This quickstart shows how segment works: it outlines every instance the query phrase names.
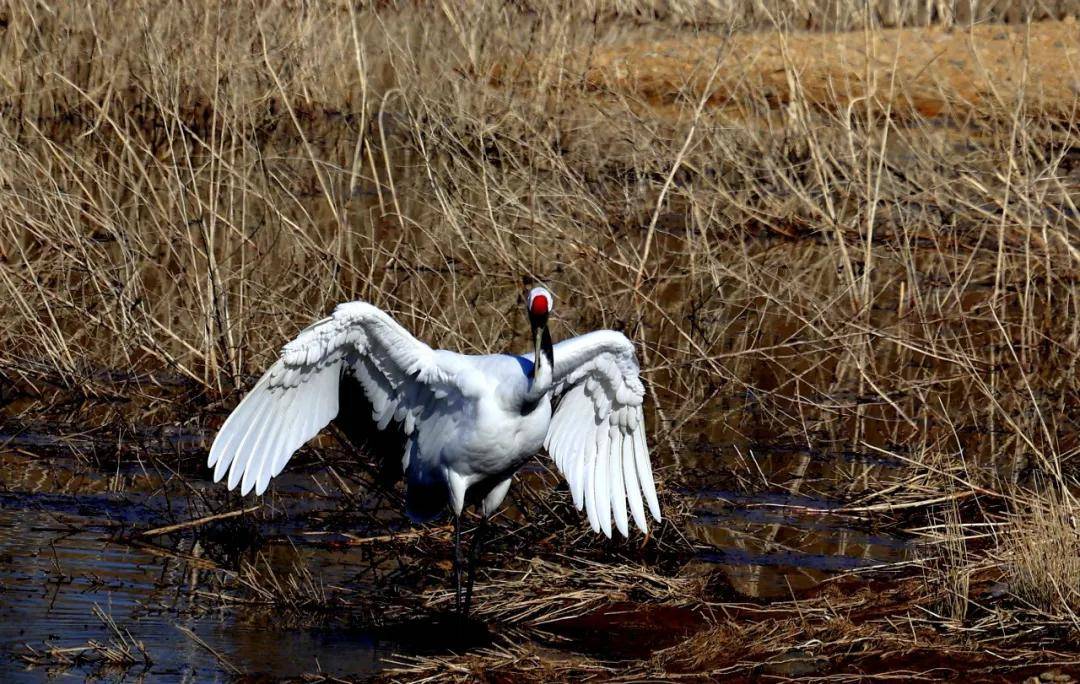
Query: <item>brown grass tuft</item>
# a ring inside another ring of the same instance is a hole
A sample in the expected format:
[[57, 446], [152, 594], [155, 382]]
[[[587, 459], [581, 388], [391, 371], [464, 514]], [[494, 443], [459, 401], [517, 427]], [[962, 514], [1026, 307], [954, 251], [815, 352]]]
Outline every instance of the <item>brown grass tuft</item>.
[[1034, 607], [1052, 617], [1068, 619], [1080, 631], [1080, 511], [1075, 498], [1050, 491], [1020, 494], [1013, 502], [1017, 508], [1010, 517], [1011, 524], [1005, 535], [1002, 548], [1010, 589]]

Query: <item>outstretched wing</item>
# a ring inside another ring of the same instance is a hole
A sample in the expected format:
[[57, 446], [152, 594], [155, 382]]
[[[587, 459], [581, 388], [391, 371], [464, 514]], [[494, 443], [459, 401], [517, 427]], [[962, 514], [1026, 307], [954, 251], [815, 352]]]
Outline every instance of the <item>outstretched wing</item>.
[[225, 421], [210, 450], [208, 466], [214, 469], [215, 483], [227, 473], [230, 490], [240, 484], [242, 494], [264, 492], [271, 477], [280, 473], [292, 454], [337, 416], [339, 408], [339, 383], [346, 370], [357, 379], [371, 405], [378, 428], [383, 429], [393, 420], [401, 423], [407, 435], [411, 434], [421, 413], [433, 398], [442, 398], [451, 392], [460, 392], [458, 372], [447, 366], [443, 356], [412, 336], [389, 315], [364, 301], [338, 305], [332, 315], [312, 325], [284, 347], [280, 356]]
[[592, 528], [610, 537], [613, 516], [617, 530], [628, 537], [627, 503], [634, 522], [644, 532], [648, 531], [642, 495], [657, 522], [661, 517], [646, 441], [642, 405], [644, 394], [632, 343], [620, 333], [604, 329], [554, 344], [553, 394], [558, 401], [544, 444], [568, 482], [576, 506], [580, 511], [584, 505]]

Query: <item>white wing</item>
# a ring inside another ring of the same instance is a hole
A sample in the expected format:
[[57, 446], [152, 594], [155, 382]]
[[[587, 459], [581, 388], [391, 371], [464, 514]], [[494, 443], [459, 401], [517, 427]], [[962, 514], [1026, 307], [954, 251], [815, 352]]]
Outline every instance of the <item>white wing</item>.
[[568, 482], [576, 506], [580, 511], [584, 504], [592, 528], [610, 537], [613, 516], [617, 530], [628, 537], [627, 502], [635, 524], [644, 532], [648, 532], [642, 494], [655, 520], [659, 522], [661, 517], [646, 441], [642, 405], [644, 393], [632, 343], [620, 333], [605, 329], [554, 344], [553, 395], [560, 400], [554, 413], [544, 444]]
[[278, 475], [295, 451], [319, 432], [339, 413], [339, 381], [347, 368], [360, 383], [373, 408], [373, 417], [381, 430], [392, 420], [402, 422], [406, 434], [411, 434], [422, 411], [432, 398], [442, 399], [450, 392], [460, 392], [458, 369], [448, 368], [447, 359], [416, 339], [387, 314], [364, 301], [338, 305], [331, 316], [312, 325], [285, 346], [279, 358], [225, 421], [211, 448], [207, 465], [214, 469], [215, 483], [228, 472], [228, 488], [241, 484], [243, 496], [252, 490], [262, 495], [271, 477]]

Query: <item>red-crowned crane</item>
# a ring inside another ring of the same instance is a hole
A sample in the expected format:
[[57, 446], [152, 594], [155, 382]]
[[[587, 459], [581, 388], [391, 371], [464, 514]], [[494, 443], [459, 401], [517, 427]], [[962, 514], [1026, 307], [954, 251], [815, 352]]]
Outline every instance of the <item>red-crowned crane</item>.
[[462, 611], [461, 515], [466, 504], [478, 505], [482, 518], [470, 554], [463, 613], [469, 613], [475, 556], [486, 522], [503, 501], [515, 472], [544, 446], [567, 481], [576, 507], [585, 510], [592, 528], [610, 537], [613, 525], [624, 537], [629, 535], [629, 517], [643, 533], [648, 531], [645, 505], [656, 521], [662, 520], [646, 443], [642, 405], [644, 393], [632, 343], [621, 333], [604, 329], [552, 344], [547, 322], [554, 300], [548, 289], [537, 287], [528, 292], [526, 306], [535, 348], [531, 355], [466, 355], [432, 348], [412, 336], [388, 314], [365, 302], [344, 303], [285, 346], [280, 356], [226, 420], [213, 443], [208, 460], [215, 482], [228, 475], [228, 488], [261, 495], [297, 450], [335, 418], [348, 423], [350, 416], [338, 414], [343, 392], [359, 393], [357, 403], [371, 406], [371, 418], [380, 431], [395, 425], [404, 439], [402, 464], [407, 483], [406, 508], [414, 518], [426, 518], [449, 503], [455, 522], [456, 607]]

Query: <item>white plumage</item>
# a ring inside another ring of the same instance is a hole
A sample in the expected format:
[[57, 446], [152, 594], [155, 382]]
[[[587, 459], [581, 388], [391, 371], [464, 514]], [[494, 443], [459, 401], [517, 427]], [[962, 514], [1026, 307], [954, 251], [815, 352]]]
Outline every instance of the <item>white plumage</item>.
[[229, 489], [239, 486], [242, 494], [262, 494], [295, 451], [339, 415], [339, 388], [345, 375], [355, 379], [380, 430], [397, 424], [406, 438], [402, 462], [409, 485], [445, 485], [448, 503], [457, 517], [467, 503], [478, 503], [485, 518], [494, 512], [506, 494], [513, 473], [544, 446], [567, 481], [576, 507], [585, 510], [592, 528], [611, 537], [612, 526], [628, 537], [630, 520], [647, 533], [646, 505], [657, 522], [661, 518], [646, 441], [642, 405], [644, 394], [632, 343], [620, 333], [600, 330], [552, 345], [546, 322], [553, 299], [547, 289], [535, 288], [529, 295], [527, 306], [536, 348], [534, 354], [470, 356], [434, 349], [413, 337], [389, 315], [364, 301], [341, 304], [331, 315], [303, 331], [283, 348], [281, 355], [227, 419], [213, 443], [208, 460], [216, 482], [227, 475]]

